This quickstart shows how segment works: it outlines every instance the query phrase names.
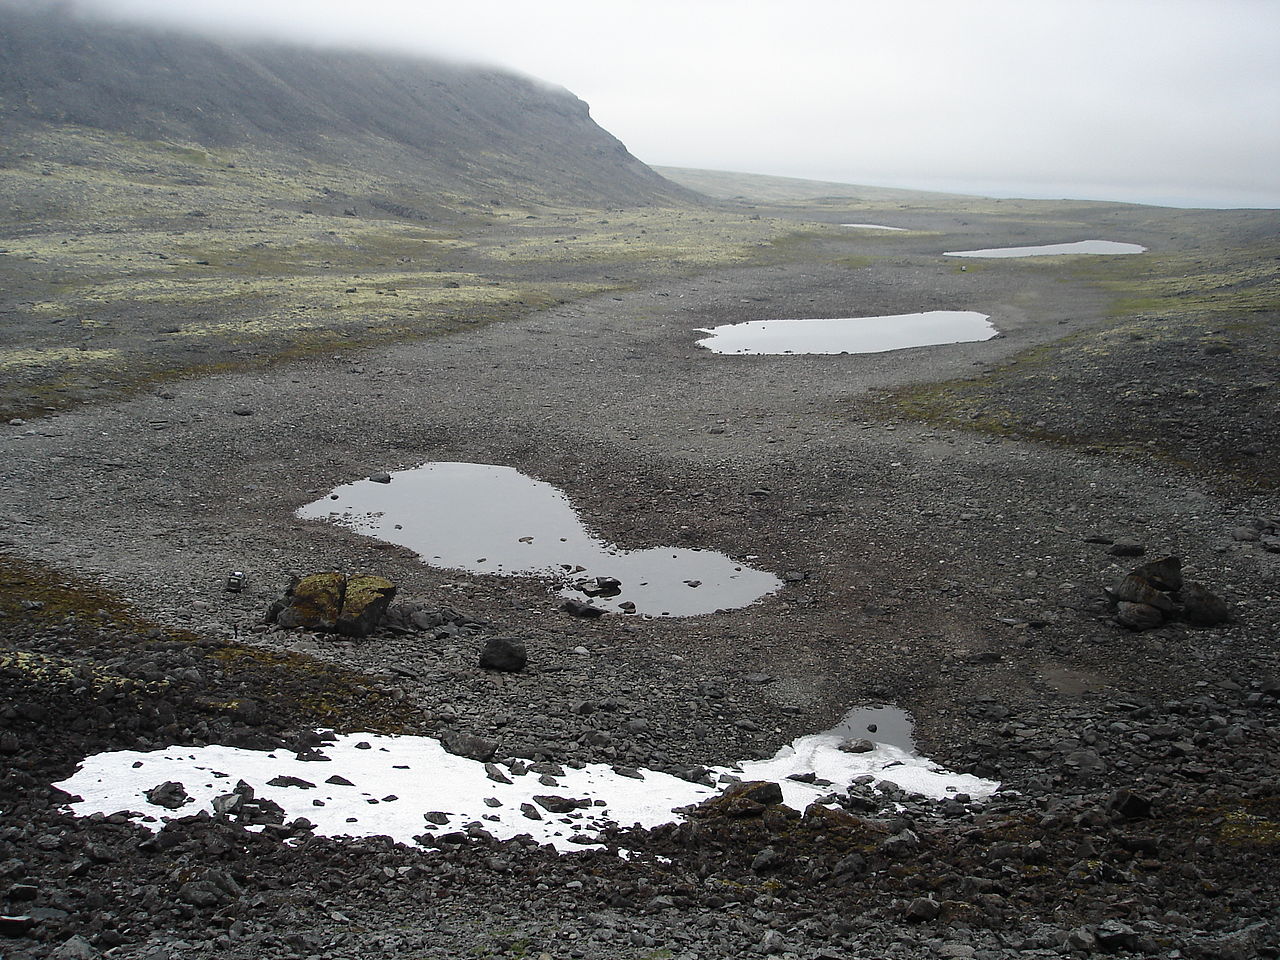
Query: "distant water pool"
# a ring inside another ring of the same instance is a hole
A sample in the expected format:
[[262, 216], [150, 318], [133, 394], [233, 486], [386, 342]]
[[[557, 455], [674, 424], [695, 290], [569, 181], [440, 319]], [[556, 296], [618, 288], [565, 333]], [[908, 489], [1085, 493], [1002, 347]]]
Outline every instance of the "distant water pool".
[[299, 518], [330, 521], [375, 538], [413, 549], [427, 565], [476, 573], [547, 577], [564, 585], [559, 593], [608, 610], [660, 616], [690, 616], [745, 606], [778, 589], [782, 582], [771, 572], [754, 569], [713, 551], [668, 547], [628, 552], [598, 539], [587, 530], [570, 501], [558, 488], [508, 467], [472, 463], [431, 462], [414, 469], [391, 473], [391, 483], [362, 480], [336, 487], [329, 496], [298, 509]]
[[710, 335], [696, 343], [718, 354], [761, 355], [874, 353], [913, 347], [988, 340], [998, 332], [988, 315], [972, 311], [931, 311], [914, 314], [830, 319], [792, 319], [762, 320], [723, 325], [699, 331]]
[[1077, 242], [1002, 248], [992, 248], [964, 251], [945, 252], [943, 256], [979, 258], [1015, 258], [1037, 256], [1076, 255], [1128, 255], [1144, 253], [1148, 249], [1138, 244], [1104, 240], [1087, 240]]
[[877, 224], [859, 223], [845, 223], [840, 226], [852, 228], [875, 230], [896, 231], [906, 232], [907, 228]]

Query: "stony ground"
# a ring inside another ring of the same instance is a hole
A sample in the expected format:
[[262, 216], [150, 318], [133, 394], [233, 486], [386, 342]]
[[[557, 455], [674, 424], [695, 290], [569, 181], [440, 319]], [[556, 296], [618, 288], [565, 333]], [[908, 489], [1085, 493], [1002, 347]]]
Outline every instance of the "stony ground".
[[[1248, 288], [1274, 297], [1259, 218], [1097, 207], [1036, 219], [1036, 210], [860, 209], [767, 210], [768, 215], [911, 225], [908, 236], [835, 238], [819, 230], [777, 263], [717, 268], [691, 279], [652, 280], [449, 336], [175, 383], [130, 399], [11, 424], [0, 438], [5, 566], [0, 852], [11, 957], [325, 956], [794, 957], [1275, 956], [1278, 730], [1275, 453], [1274, 304], [1259, 298], [1165, 310], [1180, 299], [1130, 265], [988, 263], [961, 270], [942, 250], [1100, 236], [1149, 244], [1163, 265], [1201, 257], [1262, 278]], [[48, 787], [91, 750], [186, 743], [295, 744], [313, 728], [472, 733], [497, 740], [501, 755], [622, 763], [674, 771], [774, 750], [870, 701], [912, 709], [922, 750], [951, 768], [1003, 779], [1007, 789], [981, 806], [857, 793], [840, 813], [718, 812], [618, 843], [641, 855], [553, 852], [459, 835], [422, 849], [301, 837], [282, 825], [254, 835], [235, 823], [195, 817], [151, 836], [120, 818], [72, 821]], [[431, 570], [409, 554], [291, 514], [337, 483], [436, 459], [506, 464], [563, 488], [601, 536], [628, 548], [674, 544], [716, 549], [786, 575], [782, 591], [748, 608], [688, 619], [570, 618], [546, 583]], [[859, 357], [715, 357], [692, 346], [694, 328], [773, 316], [874, 315], [942, 308], [983, 310], [1003, 331], [997, 341]], [[440, 618], [437, 629], [350, 641], [264, 628], [260, 615], [295, 573], [329, 568], [379, 572]], [[1232, 607], [1231, 623], [1204, 629], [1178, 622], [1137, 634], [1113, 624], [1102, 590], [1138, 563], [1168, 553]], [[478, 646], [492, 634], [523, 638], [531, 665], [519, 675], [481, 671]], [[1192, 443], [1168, 446], [1169, 416], [1121, 398], [1163, 392]], [[1169, 392], [1171, 373], [1213, 382]], [[244, 593], [222, 589], [230, 570], [248, 574]]]

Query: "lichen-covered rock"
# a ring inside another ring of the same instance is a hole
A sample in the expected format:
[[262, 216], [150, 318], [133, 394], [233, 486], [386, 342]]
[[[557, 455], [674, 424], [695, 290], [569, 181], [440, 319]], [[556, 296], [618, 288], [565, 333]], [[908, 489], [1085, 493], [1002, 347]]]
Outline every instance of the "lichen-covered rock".
[[274, 602], [263, 619], [284, 629], [299, 627], [320, 632], [334, 632], [353, 637], [367, 637], [380, 626], [396, 593], [396, 586], [386, 578], [365, 574], [348, 577], [336, 570], [308, 575], [294, 581], [283, 598]]
[[701, 817], [755, 817], [762, 816], [768, 809], [782, 804], [783, 796], [781, 787], [778, 783], [767, 781], [748, 781], [732, 784], [719, 795], [704, 802], [695, 809], [695, 815]]
[[298, 580], [290, 588], [286, 595], [287, 605], [277, 613], [275, 622], [281, 627], [287, 629], [298, 627], [321, 631], [333, 631], [341, 614], [346, 580], [344, 575], [335, 571], [310, 574]]
[[396, 585], [383, 577], [364, 574], [347, 578], [339, 615], [335, 624], [336, 632], [351, 637], [367, 637], [378, 627], [396, 593]]

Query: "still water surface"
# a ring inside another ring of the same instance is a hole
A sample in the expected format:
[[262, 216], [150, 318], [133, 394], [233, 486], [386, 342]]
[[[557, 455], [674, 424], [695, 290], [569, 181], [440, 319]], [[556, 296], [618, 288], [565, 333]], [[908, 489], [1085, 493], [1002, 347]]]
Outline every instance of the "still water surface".
[[[564, 584], [560, 594], [584, 601], [591, 592], [591, 603], [604, 609], [657, 616], [689, 616], [745, 606], [778, 589], [782, 583], [774, 574], [741, 564], [718, 552], [669, 547], [627, 551], [599, 539], [587, 530], [570, 501], [558, 488], [501, 465], [435, 462], [391, 474], [391, 483], [362, 480], [339, 486], [328, 496], [296, 511], [302, 519], [329, 520], [372, 537], [412, 549], [430, 566], [480, 573], [545, 577]], [[596, 579], [604, 576], [621, 582], [601, 594]]]
[[914, 347], [988, 340], [998, 332], [987, 315], [973, 311], [930, 311], [916, 314], [829, 319], [794, 319], [762, 320], [723, 325], [699, 331], [710, 335], [696, 343], [716, 353], [758, 355], [871, 353]]
[[946, 252], [943, 256], [979, 258], [1016, 258], [1036, 256], [1075, 255], [1128, 255], [1144, 253], [1147, 248], [1137, 244], [1103, 240], [1087, 240], [1069, 243], [1000, 248], [992, 248], [964, 251]]

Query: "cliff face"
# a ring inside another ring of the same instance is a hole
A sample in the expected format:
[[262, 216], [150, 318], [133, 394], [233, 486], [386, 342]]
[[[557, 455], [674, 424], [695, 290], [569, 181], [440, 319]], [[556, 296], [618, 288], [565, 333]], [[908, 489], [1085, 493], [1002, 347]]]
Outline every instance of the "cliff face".
[[42, 128], [90, 128], [141, 140], [173, 142], [210, 148], [247, 146], [357, 166], [368, 173], [455, 195], [591, 203], [665, 203], [691, 195], [650, 170], [590, 118], [587, 105], [567, 91], [502, 71], [413, 58], [278, 45], [231, 43], [84, 19], [69, 14], [0, 3], [0, 118], [7, 130], [37, 135]]

